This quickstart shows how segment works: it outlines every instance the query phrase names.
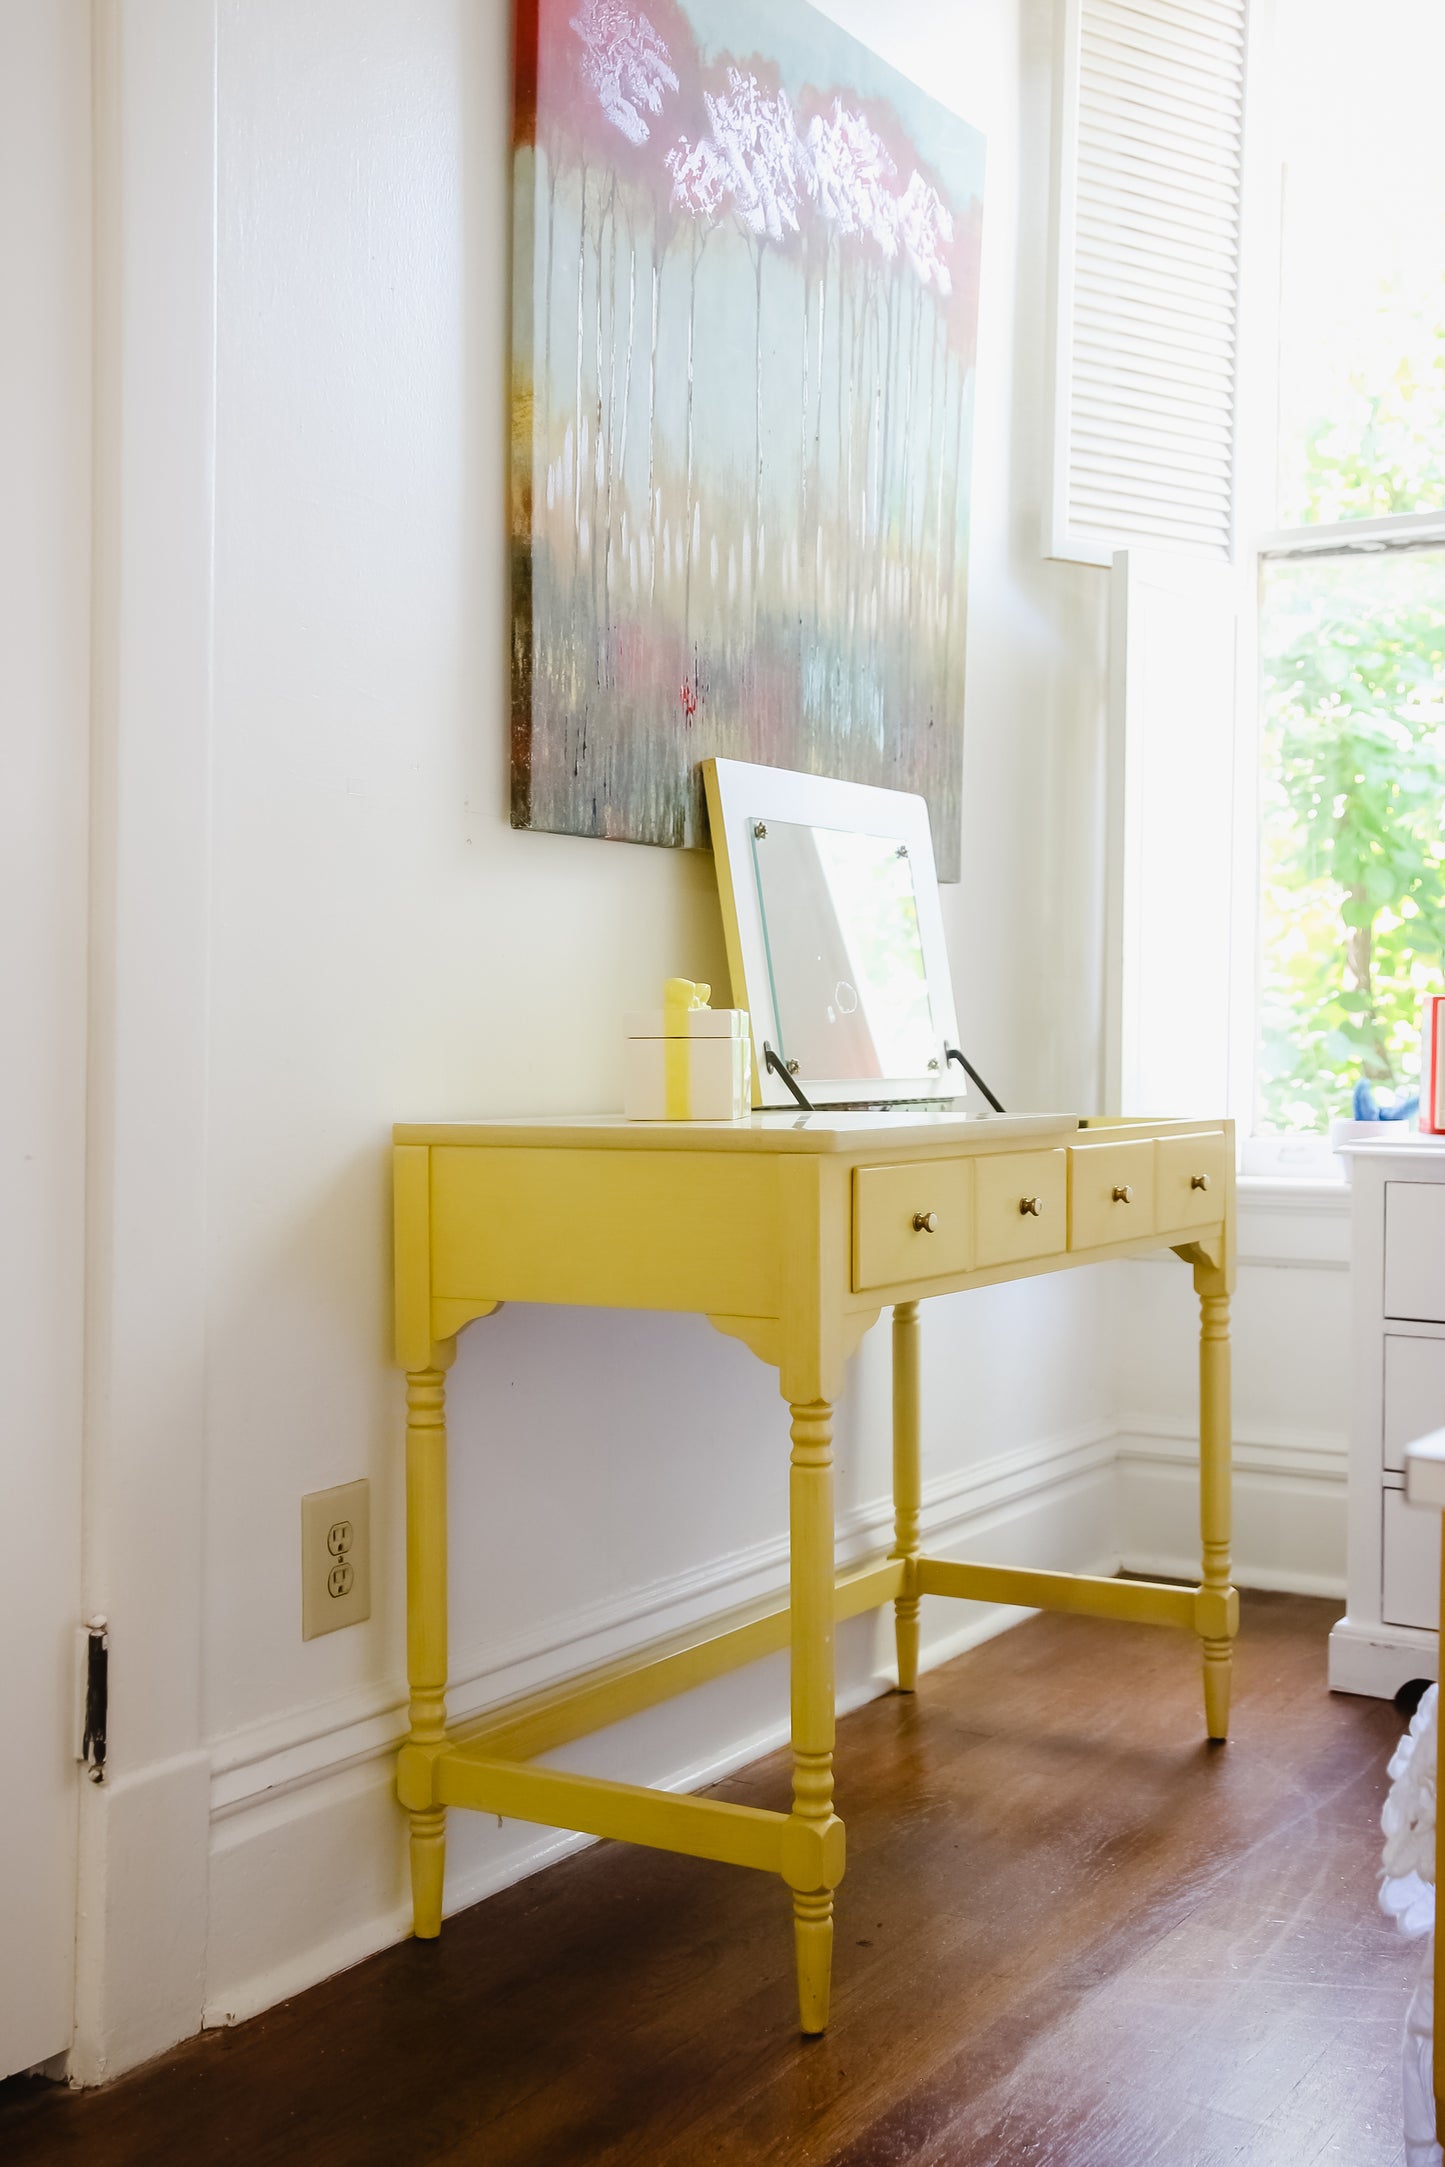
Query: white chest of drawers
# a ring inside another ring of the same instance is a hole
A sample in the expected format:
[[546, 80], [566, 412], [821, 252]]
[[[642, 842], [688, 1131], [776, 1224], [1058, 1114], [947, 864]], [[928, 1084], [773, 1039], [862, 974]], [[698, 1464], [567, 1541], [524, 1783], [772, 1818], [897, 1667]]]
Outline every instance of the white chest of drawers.
[[1410, 1141], [1353, 1147], [1352, 1268], [1354, 1355], [1348, 1492], [1348, 1611], [1330, 1636], [1330, 1684], [1339, 1690], [1389, 1697], [1410, 1679], [1438, 1676], [1440, 1552], [1437, 1516], [1406, 1504], [1403, 1450], [1411, 1440], [1445, 1425], [1445, 1142]]

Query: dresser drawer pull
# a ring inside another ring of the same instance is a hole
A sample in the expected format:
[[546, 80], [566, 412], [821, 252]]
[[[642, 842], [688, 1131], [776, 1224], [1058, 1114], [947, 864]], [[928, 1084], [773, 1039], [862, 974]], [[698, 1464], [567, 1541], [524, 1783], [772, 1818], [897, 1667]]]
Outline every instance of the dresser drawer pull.
[[932, 1233], [937, 1231], [939, 1223], [937, 1214], [931, 1211], [915, 1213], [912, 1223], [915, 1231]]
[[1132, 1202], [1132, 1189], [1128, 1184], [1114, 1186], [1112, 1193], [1113, 1202], [1128, 1204]]
[[1020, 1199], [1018, 1208], [1021, 1215], [1042, 1216], [1043, 1206], [1041, 1199], [1037, 1196], [1027, 1196]]
[[1210, 1178], [1207, 1173], [1197, 1173], [1191, 1176], [1191, 1190], [1208, 1191], [1211, 1185]]

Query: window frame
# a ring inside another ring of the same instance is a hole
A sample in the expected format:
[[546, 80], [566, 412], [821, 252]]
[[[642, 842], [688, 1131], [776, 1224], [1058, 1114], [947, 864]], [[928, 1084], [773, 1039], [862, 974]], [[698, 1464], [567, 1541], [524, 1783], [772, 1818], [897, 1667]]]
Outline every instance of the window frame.
[[1264, 569], [1268, 563], [1445, 546], [1445, 509], [1316, 524], [1276, 525], [1279, 442], [1279, 277], [1282, 246], [1285, 164], [1273, 97], [1280, 57], [1277, 19], [1272, 0], [1256, 0], [1256, 70], [1249, 113], [1255, 140], [1245, 144], [1245, 202], [1247, 246], [1242, 269], [1241, 324], [1240, 511], [1253, 621], [1248, 629], [1254, 655], [1252, 687], [1240, 725], [1240, 755], [1256, 780], [1248, 833], [1242, 834], [1235, 860], [1242, 889], [1235, 902], [1235, 921], [1252, 925], [1249, 967], [1238, 969], [1233, 1004], [1233, 1035], [1244, 1053], [1234, 1073], [1241, 1173], [1289, 1182], [1345, 1178], [1327, 1134], [1272, 1131], [1261, 1129], [1258, 1051], [1260, 984], [1259, 912], [1261, 881], [1259, 806], [1262, 753], [1261, 683], [1258, 659], [1258, 605]]

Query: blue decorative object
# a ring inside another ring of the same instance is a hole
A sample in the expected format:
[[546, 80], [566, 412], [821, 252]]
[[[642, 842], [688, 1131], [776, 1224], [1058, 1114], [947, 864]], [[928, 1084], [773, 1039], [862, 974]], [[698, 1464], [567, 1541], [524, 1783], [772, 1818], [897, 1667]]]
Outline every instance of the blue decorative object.
[[1419, 1090], [1404, 1093], [1387, 1105], [1381, 1104], [1370, 1081], [1362, 1077], [1355, 1085], [1353, 1103], [1353, 1119], [1362, 1122], [1378, 1121], [1385, 1122], [1405, 1121], [1415, 1114], [1419, 1103]]

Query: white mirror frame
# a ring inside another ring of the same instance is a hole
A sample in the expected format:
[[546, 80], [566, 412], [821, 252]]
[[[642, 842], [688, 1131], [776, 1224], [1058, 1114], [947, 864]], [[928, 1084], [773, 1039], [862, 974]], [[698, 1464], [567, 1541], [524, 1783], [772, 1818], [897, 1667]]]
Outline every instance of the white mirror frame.
[[763, 1066], [763, 1041], [777, 1048], [780, 1038], [767, 965], [761, 906], [750, 846], [752, 824], [765, 819], [899, 840], [909, 851], [930, 1005], [938, 1037], [938, 1069], [920, 1077], [799, 1079], [807, 1098], [814, 1107], [894, 1100], [953, 1100], [964, 1092], [963, 1071], [953, 1077], [945, 1050], [959, 1042], [927, 804], [922, 796], [720, 758], [702, 763], [734, 1002], [751, 1013], [754, 1107], [793, 1108], [797, 1102], [779, 1077]]

